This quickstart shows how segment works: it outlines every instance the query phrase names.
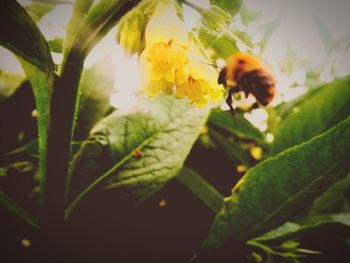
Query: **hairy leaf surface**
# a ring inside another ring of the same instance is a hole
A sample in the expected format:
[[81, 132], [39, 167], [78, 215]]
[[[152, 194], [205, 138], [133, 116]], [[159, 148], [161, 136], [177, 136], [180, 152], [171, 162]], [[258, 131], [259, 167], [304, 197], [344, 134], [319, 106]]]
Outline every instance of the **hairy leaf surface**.
[[[54, 69], [49, 47], [45, 39], [35, 23], [22, 6], [15, 1], [9, 0], [1, 1], [0, 16], [0, 44], [18, 56], [27, 77], [30, 82], [34, 92], [38, 116], [39, 146], [40, 161], [39, 165], [40, 181], [41, 194], [44, 190], [46, 181], [46, 159], [47, 137], [49, 126], [50, 92], [54, 77]], [[44, 198], [42, 193], [41, 198]]]
[[275, 138], [271, 148], [272, 155], [284, 150], [285, 149], [305, 141], [325, 131], [350, 115], [350, 78], [334, 80], [333, 82], [323, 87], [317, 92], [313, 96], [309, 97], [297, 106], [292, 109], [291, 113], [287, 115], [277, 127], [274, 135]]
[[185, 160], [207, 117], [208, 109], [198, 109], [184, 101], [176, 99], [171, 96], [161, 96], [154, 100], [141, 98], [137, 107], [129, 111], [116, 111], [95, 125], [88, 139], [82, 146], [74, 160], [73, 165], [70, 195], [74, 197], [80, 193], [75, 203], [88, 192], [94, 188], [113, 188], [126, 189], [125, 193], [133, 195], [140, 199], [144, 199], [156, 192], [171, 178], [176, 175]]
[[325, 191], [332, 183], [346, 175], [350, 169], [348, 162], [350, 155], [350, 117], [335, 127], [305, 143], [298, 145], [262, 162], [249, 170], [234, 188], [231, 196], [227, 198], [221, 211], [217, 216], [210, 233], [206, 245], [213, 247], [221, 245], [229, 237], [240, 240], [247, 240], [270, 230], [292, 217], [313, 203], [315, 198]]

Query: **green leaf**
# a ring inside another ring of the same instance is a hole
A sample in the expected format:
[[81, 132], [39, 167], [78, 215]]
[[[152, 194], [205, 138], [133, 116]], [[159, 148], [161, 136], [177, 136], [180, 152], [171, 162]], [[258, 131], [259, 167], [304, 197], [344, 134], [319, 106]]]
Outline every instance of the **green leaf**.
[[[127, 11], [131, 9], [138, 4], [142, 0], [135, 0], [131, 1], [125, 0], [118, 1], [112, 0], [101, 0], [91, 8], [79, 25], [76, 36], [75, 37], [76, 41], [72, 44], [72, 49], [79, 50], [85, 56], [100, 40], [115, 24]], [[85, 40], [82, 43], [81, 40]]]
[[75, 137], [77, 139], [85, 139], [93, 126], [106, 115], [111, 108], [109, 101], [111, 95], [114, 89], [114, 77], [115, 73], [114, 66], [109, 57], [106, 57], [97, 63], [84, 71], [80, 85], [81, 94], [79, 106], [79, 110], [77, 122], [77, 127]]
[[206, 245], [210, 247], [216, 247], [221, 245], [230, 237], [239, 240], [246, 240], [270, 230], [296, 215], [312, 204], [313, 200], [327, 189], [331, 183], [344, 177], [349, 171], [348, 160], [350, 156], [350, 117], [335, 127], [305, 143], [298, 145], [260, 163], [249, 170], [233, 189], [232, 195], [226, 199], [223, 208], [216, 218], [210, 232]]
[[36, 218], [35, 218], [27, 212], [20, 207], [10, 199], [2, 192], [0, 190], [0, 203], [3, 205], [11, 212], [26, 222], [36, 228], [39, 228], [38, 222]]
[[42, 2], [34, 2], [29, 5], [25, 6], [25, 8], [34, 21], [38, 21], [37, 22], [41, 20], [41, 18], [54, 9], [54, 8], [57, 4], [58, 3]]
[[40, 182], [41, 198], [43, 198], [43, 194], [46, 182], [46, 156], [47, 140], [49, 121], [50, 99], [50, 92], [54, 77], [54, 69], [49, 47], [45, 39], [35, 23], [27, 13], [24, 8], [15, 1], [9, 0], [5, 0], [1, 2], [0, 15], [0, 44], [7, 48], [15, 54], [19, 56], [19, 60], [21, 63], [25, 73], [32, 86], [34, 92], [38, 115], [39, 149], [40, 161], [39, 166]]
[[2, 0], [0, 7], [0, 44], [31, 64], [48, 74], [52, 74], [53, 70], [53, 64], [50, 53], [49, 47], [42, 34], [35, 23], [22, 6], [15, 1], [11, 0]]
[[232, 21], [232, 18], [230, 14], [220, 8], [216, 6], [213, 6], [208, 9], [204, 9], [201, 13], [201, 22], [205, 28], [209, 29], [210, 31], [211, 32], [215, 34], [221, 30], [225, 28], [227, 28], [228, 23]]
[[92, 4], [92, 0], [76, 0], [74, 4], [74, 8], [73, 9], [71, 18], [68, 24], [66, 32], [66, 36], [64, 40], [61, 45], [61, 51], [63, 56], [63, 60], [61, 64], [61, 68], [65, 65], [67, 57], [76, 36], [79, 31], [77, 31], [81, 22], [90, 8]]
[[0, 69], [0, 102], [7, 98], [11, 96], [20, 85], [25, 79], [25, 76], [9, 72], [4, 71]]
[[211, 45], [210, 46], [216, 51], [216, 55], [220, 58], [226, 59], [231, 55], [235, 53], [239, 52], [239, 50], [236, 44], [236, 40], [226, 34], [223, 34], [222, 36], [216, 37], [211, 41]]
[[298, 237], [307, 233], [313, 233], [318, 232], [322, 229], [339, 226], [344, 229], [350, 230], [350, 213], [342, 213], [338, 214], [334, 214], [321, 216], [313, 219], [316, 219], [312, 223], [310, 222], [306, 224], [295, 223], [293, 222], [288, 222], [277, 228], [265, 234], [253, 239], [261, 242], [274, 242], [282, 240], [285, 240]]
[[50, 40], [49, 39], [48, 43], [51, 51], [57, 53], [62, 53], [63, 47], [63, 39], [61, 38], [55, 38]]
[[329, 29], [325, 23], [316, 16], [313, 16], [313, 19], [315, 23], [317, 29], [321, 40], [327, 52], [328, 53], [332, 51], [336, 48], [336, 44], [337, 44], [334, 40]]
[[314, 217], [326, 214], [332, 214], [339, 213], [350, 212], [350, 201], [346, 195], [346, 193], [350, 191], [350, 174], [348, 176], [332, 185], [328, 190], [315, 200], [315, 201], [308, 211], [303, 221], [308, 221], [313, 220]]
[[208, 109], [197, 109], [193, 105], [189, 105], [187, 101], [176, 99], [172, 96], [163, 95], [154, 100], [141, 98], [137, 106], [129, 111], [117, 111], [103, 119], [93, 128], [87, 141], [82, 145], [81, 149], [75, 157], [73, 163], [73, 169], [71, 175], [70, 196], [76, 199], [68, 209], [67, 214], [69, 215], [72, 209], [82, 197], [94, 188], [114, 188], [126, 190], [125, 194], [133, 195], [138, 199], [144, 199], [161, 189], [163, 185], [179, 171], [199, 133], [201, 127], [207, 119]]
[[191, 169], [184, 166], [178, 174], [176, 178], [192, 192], [210, 208], [216, 213], [219, 212], [223, 202], [224, 197], [209, 183], [204, 179], [195, 171]]
[[237, 162], [237, 161], [249, 167], [251, 166], [250, 156], [246, 149], [244, 149], [241, 145], [236, 142], [234, 142], [228, 138], [222, 135], [218, 132], [212, 129], [208, 131], [211, 137], [212, 137], [214, 142], [221, 148], [230, 159]]
[[232, 16], [236, 14], [239, 10], [242, 4], [242, 0], [210, 0], [210, 4], [215, 5], [219, 7], [232, 15]]
[[242, 138], [252, 139], [262, 145], [266, 144], [265, 135], [261, 132], [246, 119], [242, 115], [238, 114], [234, 117], [227, 111], [223, 111], [219, 109], [214, 109], [211, 113], [208, 121], [209, 125], [223, 129], [232, 134]]
[[51, 77], [35, 67], [21, 59], [19, 59], [21, 63], [25, 73], [32, 86], [35, 98], [38, 115], [38, 121], [39, 155], [39, 170], [40, 192], [41, 193], [40, 197], [42, 202], [44, 197], [43, 195], [46, 185], [46, 168], [48, 136], [49, 125], [50, 111], [50, 103]]
[[350, 113], [350, 78], [334, 80], [333, 82], [324, 86], [317, 92], [313, 96], [309, 97], [301, 103], [295, 107], [290, 112], [277, 127], [274, 136], [275, 138], [271, 146], [271, 151], [273, 155], [285, 149], [303, 142], [325, 131], [336, 124], [340, 121], [348, 117]]

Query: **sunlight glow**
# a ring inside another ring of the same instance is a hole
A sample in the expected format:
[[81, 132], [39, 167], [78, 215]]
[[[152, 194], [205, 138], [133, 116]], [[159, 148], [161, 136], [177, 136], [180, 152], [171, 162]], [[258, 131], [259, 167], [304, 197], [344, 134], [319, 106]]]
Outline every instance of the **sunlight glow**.
[[255, 109], [250, 112], [245, 113], [244, 116], [250, 122], [261, 131], [266, 131], [267, 127], [267, 123], [266, 123], [268, 118], [268, 114], [266, 110], [261, 108], [262, 109]]

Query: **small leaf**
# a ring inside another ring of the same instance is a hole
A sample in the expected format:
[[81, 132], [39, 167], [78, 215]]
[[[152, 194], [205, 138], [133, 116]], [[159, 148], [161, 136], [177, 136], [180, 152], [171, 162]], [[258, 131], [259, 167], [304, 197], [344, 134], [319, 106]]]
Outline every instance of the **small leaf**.
[[44, 2], [34, 2], [29, 5], [25, 6], [25, 8], [34, 21], [38, 21], [37, 22], [41, 20], [41, 18], [54, 9], [54, 8], [57, 4], [58, 3]]
[[304, 224], [292, 222], [287, 222], [279, 227], [265, 234], [254, 239], [260, 242], [274, 242], [299, 237], [305, 234], [309, 233], [319, 232], [323, 229], [339, 226], [343, 229], [347, 229], [347, 231], [350, 231], [350, 213], [342, 213], [338, 214], [334, 214], [316, 217], [313, 223]]
[[62, 53], [63, 45], [63, 39], [61, 38], [55, 38], [50, 40], [49, 39], [48, 43], [51, 51], [57, 53]]
[[0, 102], [1, 102], [5, 99], [11, 96], [24, 80], [25, 80], [25, 76], [9, 72], [4, 71], [0, 69]]
[[323, 21], [321, 20], [316, 16], [313, 17], [315, 23], [321, 40], [327, 52], [328, 53], [332, 51], [336, 48], [336, 43], [333, 38], [329, 29]]
[[243, 1], [241, 0], [210, 0], [210, 4], [213, 5], [215, 5], [219, 7], [232, 15], [232, 16], [236, 14], [239, 10], [241, 6]]
[[247, 120], [243, 116], [238, 114], [234, 117], [227, 111], [223, 111], [218, 109], [214, 109], [211, 113], [208, 121], [210, 125], [223, 129], [238, 137], [243, 138], [251, 139], [263, 145], [266, 143], [264, 134], [262, 133]]
[[209, 29], [212, 33], [216, 34], [217, 33], [221, 30], [228, 27], [228, 23], [232, 21], [232, 19], [231, 15], [220, 8], [216, 6], [213, 6], [208, 9], [204, 9], [201, 13], [201, 22], [205, 28]]
[[206, 245], [210, 247], [216, 247], [221, 245], [230, 237], [239, 240], [246, 240], [270, 230], [296, 215], [310, 205], [314, 199], [326, 190], [331, 183], [344, 177], [349, 171], [348, 160], [350, 156], [350, 117], [340, 123], [335, 127], [305, 143], [291, 148], [272, 158], [267, 159], [249, 170], [233, 189], [233, 194], [225, 200], [223, 208], [216, 218], [210, 232]]
[[[132, 195], [141, 200], [160, 190], [163, 185], [179, 171], [183, 164], [207, 117], [208, 109], [198, 109], [182, 100], [176, 99], [172, 96], [163, 95], [154, 100], [142, 98], [135, 109], [126, 112], [122, 111], [117, 111], [100, 121], [92, 130], [88, 139], [83, 145], [74, 159], [70, 187], [70, 196], [74, 198], [79, 194], [68, 210], [68, 215], [71, 210], [84, 195], [94, 188], [113, 188], [126, 190], [125, 194]], [[135, 154], [136, 149], [141, 154]]]
[[317, 92], [313, 96], [309, 97], [297, 106], [293, 108], [290, 112], [277, 127], [274, 136], [275, 138], [271, 147], [272, 154], [275, 154], [287, 148], [305, 141], [325, 131], [350, 115], [350, 78], [334, 80], [333, 82], [324, 86]]

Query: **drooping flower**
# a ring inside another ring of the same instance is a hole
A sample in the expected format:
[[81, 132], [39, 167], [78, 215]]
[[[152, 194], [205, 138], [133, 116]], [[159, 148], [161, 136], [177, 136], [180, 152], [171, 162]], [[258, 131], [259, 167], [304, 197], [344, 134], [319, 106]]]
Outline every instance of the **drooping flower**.
[[208, 64], [207, 59], [201, 53], [193, 41], [189, 42], [186, 28], [182, 21], [177, 17], [175, 8], [172, 1], [165, 2], [159, 1], [154, 14], [147, 27], [145, 35], [146, 41], [146, 47], [140, 57], [141, 78], [144, 84], [144, 89], [149, 96], [155, 96], [162, 92], [170, 95], [175, 89], [177, 98], [186, 98], [197, 106], [202, 107], [206, 105], [209, 101], [221, 101], [223, 97], [223, 88], [217, 84], [217, 73], [212, 66]]

